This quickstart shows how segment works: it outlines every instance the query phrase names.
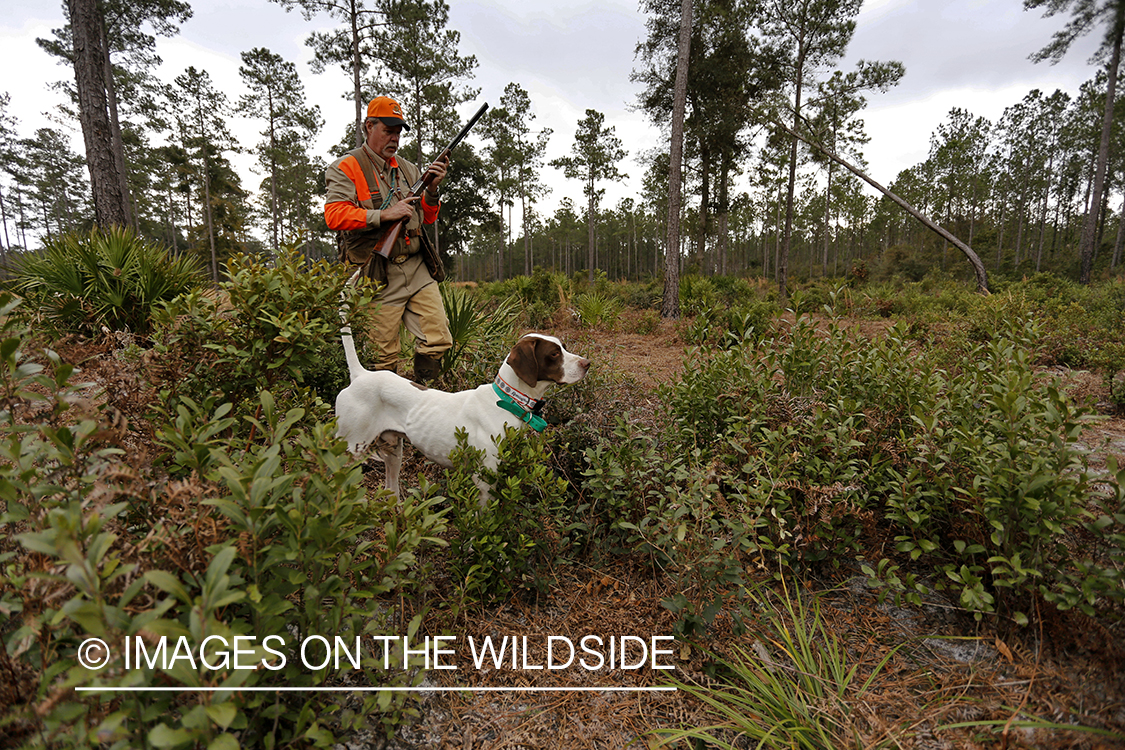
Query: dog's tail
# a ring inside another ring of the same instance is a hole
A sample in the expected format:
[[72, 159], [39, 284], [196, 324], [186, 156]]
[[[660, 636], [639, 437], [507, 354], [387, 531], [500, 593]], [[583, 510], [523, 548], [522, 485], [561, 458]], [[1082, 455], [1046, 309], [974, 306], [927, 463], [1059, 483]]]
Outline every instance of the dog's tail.
[[366, 371], [359, 362], [355, 346], [351, 328], [347, 321], [347, 309], [349, 304], [348, 300], [349, 294], [357, 282], [362, 270], [360, 267], [345, 284], [345, 288], [341, 295], [341, 302], [340, 315], [343, 325], [341, 329], [341, 337], [349, 372], [350, 381], [353, 382]]

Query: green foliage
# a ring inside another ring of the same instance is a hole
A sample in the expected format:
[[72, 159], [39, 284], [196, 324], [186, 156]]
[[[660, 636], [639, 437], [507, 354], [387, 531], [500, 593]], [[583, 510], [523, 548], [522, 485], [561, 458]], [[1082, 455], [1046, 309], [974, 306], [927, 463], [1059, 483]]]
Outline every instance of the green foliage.
[[559, 305], [571, 295], [571, 287], [570, 280], [563, 274], [555, 272], [549, 272], [537, 266], [521, 293], [522, 300], [530, 305], [541, 304], [546, 307], [557, 309]]
[[113, 227], [106, 230], [95, 229], [87, 233], [72, 233], [49, 239], [40, 252], [23, 256], [13, 272], [14, 287], [26, 296], [48, 325], [60, 333], [99, 334], [103, 328], [147, 335], [151, 328], [154, 308], [198, 286], [203, 281], [198, 260], [187, 254], [173, 255], [167, 248], [139, 237], [129, 229]]
[[[73, 413], [71, 368], [51, 357], [53, 374], [22, 354], [25, 332], [16, 327], [10, 295], [0, 295], [4, 440], [0, 442], [0, 493], [5, 509], [0, 522], [0, 625], [12, 673], [21, 675], [5, 729], [16, 742], [54, 747], [121, 746], [333, 746], [334, 731], [366, 727], [374, 714], [388, 733], [413, 711], [402, 694], [374, 693], [358, 703], [336, 704], [323, 693], [260, 693], [241, 688], [323, 686], [336, 668], [305, 669], [298, 656], [300, 639], [312, 635], [341, 636], [347, 644], [383, 633], [378, 597], [418, 587], [430, 577], [417, 567], [417, 552], [424, 544], [437, 542], [445, 526], [438, 499], [410, 495], [400, 507], [387, 496], [369, 505], [359, 472], [325, 423], [302, 430], [300, 408], [281, 415], [268, 391], [261, 394], [255, 442], [226, 436], [231, 406], [223, 403], [206, 413], [185, 399], [176, 422], [160, 432], [176, 463], [197, 470], [192, 481], [170, 483], [137, 475], [120, 449], [104, 444], [107, 426], [98, 414]], [[391, 668], [366, 651], [356, 675], [371, 685], [412, 685], [422, 678], [414, 668]], [[92, 635], [109, 645], [108, 664], [92, 670], [77, 659], [76, 646]], [[125, 663], [125, 653], [142, 641], [148, 654], [157, 653], [160, 637], [179, 658]], [[78, 693], [76, 687], [139, 688], [154, 686], [182, 688], [188, 693]], [[236, 637], [248, 637], [236, 665], [211, 637], [230, 647]], [[284, 666], [266, 647], [287, 655]], [[192, 688], [217, 688], [230, 691], [190, 692]]]
[[713, 283], [709, 278], [686, 273], [680, 280], [680, 309], [682, 314], [687, 317], [692, 317], [712, 311], [720, 306], [720, 296]]
[[532, 276], [518, 276], [502, 281], [481, 285], [480, 294], [485, 300], [493, 300], [527, 327], [533, 329], [547, 328], [552, 324], [559, 311], [568, 307], [572, 286], [571, 281], [563, 274], [549, 272], [537, 266]]
[[[877, 527], [891, 524], [899, 553], [930, 568], [936, 588], [950, 588], [965, 608], [978, 614], [1000, 612], [1026, 623], [1028, 597], [1041, 597], [1062, 609], [1078, 606], [1088, 613], [1125, 597], [1115, 560], [1121, 555], [1118, 509], [1094, 493], [1080, 443], [1090, 410], [1072, 404], [1056, 386], [1037, 384], [1033, 364], [1038, 327], [1016, 323], [986, 344], [967, 351], [953, 372], [938, 365], [942, 358], [916, 348], [903, 327], [893, 327], [873, 343], [857, 338], [832, 321], [825, 327], [802, 314], [779, 335], [756, 344], [691, 352], [682, 380], [660, 389], [669, 410], [668, 439], [660, 455], [630, 456], [638, 445], [618, 433], [615, 444], [587, 451], [587, 494], [607, 507], [624, 509], [626, 524], [654, 511], [669, 528], [678, 514], [692, 514], [692, 486], [702, 486], [698, 468], [657, 478], [655, 491], [648, 477], [666, 456], [691, 457], [692, 465], [707, 466], [716, 492], [700, 492], [711, 504], [725, 504], [722, 533], [699, 524], [697, 534], [718, 538], [771, 570], [861, 559], [870, 578], [917, 602], [922, 581], [867, 546]], [[694, 616], [723, 597], [723, 575], [713, 575], [671, 609]], [[623, 488], [636, 487], [656, 496], [682, 498], [666, 511]], [[1087, 539], [1078, 555], [1072, 539]], [[696, 629], [689, 618], [677, 627]]]
[[500, 351], [510, 342], [517, 305], [513, 296], [503, 299], [491, 309], [482, 303], [468, 290], [448, 284], [441, 284], [440, 289], [454, 345], [442, 356], [442, 372], [455, 378], [458, 371], [469, 369], [476, 359], [475, 355]]
[[587, 541], [597, 540], [609, 553], [624, 554], [631, 549], [635, 528], [643, 519], [649, 504], [658, 501], [678, 479], [686, 475], [682, 459], [665, 460], [659, 453], [651, 437], [634, 430], [626, 417], [618, 417], [611, 438], [587, 448], [584, 455], [585, 467], [582, 472], [582, 502], [575, 510], [576, 522], [571, 526]]
[[587, 449], [581, 503], [576, 507], [577, 520], [571, 527], [585, 542], [610, 554], [642, 554], [671, 580], [676, 593], [661, 603], [678, 618], [673, 631], [679, 638], [705, 634], [720, 613], [727, 611], [733, 620], [733, 631], [742, 632], [742, 620], [737, 603], [742, 600], [747, 582], [745, 565], [750, 542], [746, 518], [722, 499], [713, 478], [701, 470], [698, 452], [689, 459], [662, 456], [649, 436], [637, 433], [624, 418], [618, 419], [612, 439]]
[[661, 321], [660, 315], [656, 310], [650, 309], [646, 309], [635, 323], [634, 328], [635, 332], [642, 335], [651, 335], [655, 333], [660, 329]]
[[346, 286], [350, 269], [320, 260], [307, 265], [304, 257], [288, 249], [271, 264], [250, 256], [234, 256], [229, 263], [229, 280], [220, 284], [218, 293], [195, 291], [171, 301], [159, 314], [158, 350], [172, 373], [171, 394], [201, 401], [214, 390], [237, 405], [266, 389], [280, 396], [299, 388], [314, 389], [317, 396], [330, 403], [349, 380], [340, 337], [341, 299], [348, 299], [348, 322], [359, 342], [373, 294], [364, 280], [354, 289]]
[[1125, 369], [1117, 371], [1112, 371], [1107, 377], [1111, 400], [1115, 405], [1119, 412], [1125, 412], [1125, 373]]
[[621, 311], [621, 304], [616, 298], [605, 296], [596, 292], [577, 294], [574, 298], [574, 312], [580, 325], [589, 328], [603, 328], [612, 329], [616, 323]]
[[694, 346], [717, 346], [727, 349], [745, 342], [757, 343], [767, 336], [771, 331], [780, 311], [774, 303], [769, 301], [753, 301], [726, 308], [714, 308], [700, 312], [695, 318], [683, 328], [681, 334], [684, 341]]
[[[484, 452], [468, 445], [465, 430], [457, 431], [458, 447], [450, 457], [454, 467], [447, 472], [450, 500], [453, 506], [453, 522], [458, 534], [452, 544], [451, 574], [463, 599], [488, 602], [505, 599], [516, 593], [543, 593], [547, 584], [543, 569], [555, 548], [558, 536], [554, 520], [567, 502], [567, 482], [551, 473], [544, 437], [532, 430], [509, 428], [497, 439], [498, 461], [495, 471], [483, 466]], [[488, 498], [481, 500], [481, 485], [489, 486]]]
[[658, 312], [661, 306], [663, 297], [663, 279], [656, 278], [639, 284], [629, 284], [625, 290], [624, 299], [627, 306], [634, 308]]
[[[1077, 606], [1091, 615], [1100, 601], [1125, 601], [1120, 572], [1106, 558], [1119, 554], [1113, 534], [1121, 529], [1119, 521], [1109, 521], [1087, 541], [1080, 555], [1071, 551], [1071, 538], [1089, 531], [1095, 502], [1083, 448], [1079, 440], [1092, 411], [1071, 403], [1054, 384], [1034, 388], [1028, 346], [1037, 336], [1032, 325], [1023, 333], [1014, 326], [1010, 338], [993, 340], [974, 360], [974, 366], [946, 387], [930, 412], [915, 413], [914, 420], [920, 427], [911, 446], [918, 457], [911, 467], [890, 468], [886, 477], [887, 517], [897, 522], [902, 532], [896, 539], [899, 551], [929, 562], [951, 583], [963, 606], [977, 613], [1009, 608], [1016, 622], [1029, 622], [1018, 600], [1036, 594], [1064, 610]], [[999, 600], [1005, 591], [1015, 595], [1002, 607]]]
[[707, 706], [716, 723], [710, 725], [656, 731], [661, 746], [691, 740], [697, 746], [717, 747], [732, 750], [748, 741], [758, 748], [808, 749], [881, 746], [869, 744], [872, 737], [889, 734], [881, 727], [873, 726], [863, 708], [864, 696], [900, 647], [893, 648], [871, 667], [871, 673], [861, 682], [859, 675], [860, 662], [853, 662], [845, 643], [822, 621], [818, 601], [808, 605], [798, 592], [788, 595], [780, 603], [758, 600], [758, 610], [767, 614], [751, 650], [737, 645], [731, 657], [712, 655], [711, 670], [716, 677], [707, 684], [676, 680], [672, 683]]

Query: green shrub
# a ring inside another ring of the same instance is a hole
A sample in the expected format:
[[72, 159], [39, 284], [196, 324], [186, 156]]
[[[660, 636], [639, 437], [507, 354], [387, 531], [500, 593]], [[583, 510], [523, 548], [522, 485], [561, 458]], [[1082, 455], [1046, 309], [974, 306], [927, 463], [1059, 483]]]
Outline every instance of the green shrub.
[[713, 351], [702, 349], [691, 351], [685, 361], [683, 375], [679, 381], [661, 385], [658, 391], [661, 401], [668, 405], [672, 436], [681, 451], [701, 450], [709, 456], [726, 437], [747, 429], [746, 422], [752, 418], [753, 405], [762, 403], [772, 388], [756, 371], [758, 364], [751, 347], [734, 347], [728, 350]]
[[24, 255], [13, 270], [14, 287], [29, 299], [31, 309], [37, 310], [47, 324], [58, 332], [97, 335], [105, 328], [145, 335], [150, 332], [154, 307], [200, 285], [203, 279], [197, 258], [188, 254], [175, 255], [159, 244], [142, 239], [126, 228], [115, 228], [68, 234], [49, 239], [39, 253]]
[[1107, 378], [1107, 383], [1110, 393], [1110, 398], [1119, 412], [1125, 412], [1125, 374], [1122, 374], [1125, 370], [1118, 370], [1114, 369], [1109, 371]]
[[[450, 457], [454, 467], [446, 472], [449, 498], [453, 508], [452, 522], [458, 532], [451, 546], [451, 576], [463, 600], [490, 602], [507, 598], [515, 594], [542, 594], [549, 583], [543, 571], [558, 548], [560, 532], [555, 520], [567, 503], [567, 481], [552, 474], [544, 436], [532, 430], [508, 428], [503, 436], [496, 438], [499, 453], [497, 469], [490, 470], [482, 466], [484, 452], [468, 445], [465, 429], [457, 430], [458, 446]], [[489, 497], [482, 503], [477, 478], [491, 488]]]
[[575, 314], [580, 325], [589, 328], [613, 328], [621, 314], [621, 304], [618, 299], [595, 292], [593, 293], [581, 293], [574, 297]]
[[680, 306], [681, 314], [688, 317], [692, 317], [710, 312], [720, 307], [720, 296], [712, 281], [708, 278], [692, 274], [686, 274], [680, 278]]
[[280, 397], [303, 389], [315, 389], [315, 395], [329, 404], [349, 381], [341, 340], [341, 299], [348, 298], [347, 316], [357, 341], [361, 343], [372, 292], [364, 280], [354, 289], [345, 286], [351, 269], [319, 260], [307, 266], [303, 256], [286, 249], [272, 265], [250, 256], [233, 256], [228, 267], [229, 280], [220, 284], [218, 293], [195, 291], [167, 303], [158, 315], [159, 326], [157, 351], [161, 354], [172, 397], [187, 396], [200, 403], [214, 390], [236, 406], [266, 389]]
[[[478, 352], [494, 353], [501, 350], [510, 343], [517, 306], [515, 297], [506, 297], [490, 309], [480, 303], [469, 290], [443, 283], [440, 288], [454, 345], [442, 356], [442, 373], [452, 380], [457, 379], [456, 372], [468, 369], [473, 353]], [[487, 380], [491, 380], [494, 375], [489, 375]]]
[[[1088, 532], [1098, 505], [1086, 463], [1086, 452], [1078, 442], [1091, 413], [1089, 408], [1073, 405], [1055, 385], [1035, 387], [1029, 347], [1038, 335], [1030, 325], [1024, 334], [1014, 325], [1010, 337], [993, 340], [974, 360], [976, 365], [948, 384], [931, 410], [914, 415], [919, 427], [912, 465], [889, 470], [884, 487], [875, 488], [887, 497], [887, 517], [899, 524], [898, 550], [933, 566], [942, 577], [937, 586], [953, 588], [964, 607], [978, 613], [1005, 610], [1018, 622], [1027, 623], [1028, 597], [1039, 596], [1063, 610], [1077, 607], [1092, 615], [1102, 603], [1125, 601], [1120, 571], [1107, 561], [1122, 553], [1116, 546], [1122, 519], [1112, 520], [1117, 510], [1110, 505], [1104, 526], [1090, 537], [1079, 555], [1070, 550], [1070, 538]], [[913, 579], [879, 575], [868, 566], [868, 575], [909, 590]]]
[[523, 290], [522, 298], [529, 305], [541, 305], [544, 309], [555, 310], [571, 295], [571, 287], [569, 279], [563, 274], [549, 272], [541, 267], [536, 267]]
[[672, 631], [679, 637], [703, 636], [721, 612], [731, 617], [735, 633], [743, 630], [739, 606], [746, 583], [746, 553], [752, 546], [744, 516], [722, 500], [713, 478], [701, 469], [699, 452], [687, 457], [662, 455], [651, 438], [633, 429], [626, 418], [618, 418], [612, 437], [586, 450], [580, 503], [575, 507], [576, 520], [570, 527], [589, 549], [611, 555], [641, 554], [655, 570], [670, 578], [670, 588], [678, 593], [664, 599], [661, 604], [678, 617]]
[[[4, 438], [0, 443], [0, 490], [6, 506], [0, 518], [0, 622], [11, 673], [20, 675], [4, 725], [9, 739], [54, 747], [145, 746], [332, 745], [335, 732], [365, 727], [375, 713], [388, 733], [412, 711], [402, 694], [380, 693], [344, 706], [322, 693], [261, 693], [242, 688], [322, 686], [335, 675], [334, 668], [305, 669], [296, 655], [297, 640], [311, 634], [344, 637], [382, 635], [389, 607], [379, 607], [377, 597], [418, 586], [429, 577], [416, 569], [416, 551], [443, 531], [443, 515], [432, 510], [439, 499], [409, 496], [401, 507], [385, 497], [369, 505], [358, 469], [325, 424], [301, 430], [301, 410], [278, 414], [269, 393], [263, 393], [256, 441], [217, 438], [210, 423], [226, 424], [229, 405], [167, 428], [161, 435], [177, 459], [202, 469], [191, 481], [170, 483], [137, 474], [121, 450], [102, 443], [108, 427], [98, 415], [71, 414], [71, 368], [56, 362], [51, 375], [20, 353], [24, 333], [12, 327], [10, 296], [0, 295], [2, 373]], [[211, 636], [233, 643], [234, 636], [252, 636], [240, 663], [256, 665], [264, 659], [279, 669], [224, 666], [216, 643], [206, 653], [211, 666], [182, 655], [163, 663], [125, 665], [125, 650], [140, 640], [153, 652], [156, 638], [183, 639], [193, 653]], [[389, 669], [368, 653], [353, 676], [370, 685], [410, 685], [420, 678], [414, 669]], [[107, 665], [91, 670], [78, 661], [76, 647], [88, 637], [101, 638], [111, 651]], [[142, 703], [128, 693], [77, 692], [74, 688], [142, 688], [178, 687], [185, 693], [148, 693]], [[289, 655], [284, 666], [265, 650], [267, 634], [279, 637], [272, 647]], [[377, 523], [383, 528], [377, 542], [367, 532]], [[191, 692], [219, 686], [230, 691]], [[206, 450], [179, 450], [202, 443]]]
[[754, 299], [755, 293], [745, 278], [727, 275], [717, 275], [710, 278], [712, 284], [718, 297], [725, 305], [732, 306], [751, 303]]
[[639, 319], [636, 321], [634, 329], [636, 333], [643, 335], [650, 335], [658, 331], [661, 325], [661, 316], [656, 310], [646, 309], [641, 315]]
[[[1036, 345], [1043, 338], [1038, 326], [1011, 321], [985, 344], [963, 344], [953, 369], [945, 366], [945, 350], [919, 351], [904, 327], [893, 327], [873, 343], [854, 337], [832, 320], [826, 327], [801, 314], [782, 334], [756, 344], [692, 352], [681, 381], [661, 388], [661, 398], [669, 406], [668, 452], [709, 460], [720, 494], [733, 509], [728, 519], [740, 518], [743, 537], [727, 535], [748, 553], [798, 571], [812, 564], [861, 559], [869, 576], [916, 602], [921, 581], [900, 568], [903, 558], [883, 558], [864, 547], [889, 524], [903, 557], [929, 567], [937, 588], [949, 588], [967, 609], [979, 614], [1003, 612], [1024, 623], [1030, 597], [1040, 597], [1064, 610], [1076, 606], [1089, 613], [1125, 599], [1113, 561], [1121, 554], [1119, 508], [1103, 502], [1093, 488], [1079, 441], [1090, 416], [1089, 409], [1073, 405], [1056, 386], [1036, 383]], [[1074, 554], [1073, 538], [1086, 538], [1081, 554]], [[1094, 513], [1103, 525], [1091, 532]]]
[[574, 509], [575, 521], [572, 526], [588, 544], [595, 543], [611, 554], [627, 554], [632, 548], [633, 530], [642, 520], [649, 505], [667, 493], [669, 487], [685, 477], [681, 459], [665, 460], [657, 450], [653, 438], [634, 429], [627, 417], [617, 417], [611, 436], [585, 449], [582, 488], [582, 502]]
[[774, 320], [778, 317], [780, 311], [774, 303], [769, 301], [749, 301], [730, 308], [716, 308], [702, 311], [692, 320], [683, 325], [680, 330], [680, 338], [692, 346], [717, 346], [723, 348], [729, 348], [744, 343], [756, 343], [772, 332]]
[[663, 295], [663, 282], [660, 278], [629, 285], [625, 295], [625, 303], [630, 307], [645, 310], [651, 310], [658, 311], [662, 305]]

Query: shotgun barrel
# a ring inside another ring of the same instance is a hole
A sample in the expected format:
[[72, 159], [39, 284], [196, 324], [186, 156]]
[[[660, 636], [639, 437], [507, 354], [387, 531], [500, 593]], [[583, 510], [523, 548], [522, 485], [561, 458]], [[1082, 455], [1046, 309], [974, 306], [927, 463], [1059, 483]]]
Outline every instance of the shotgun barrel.
[[[376, 252], [385, 258], [390, 258], [395, 244], [401, 236], [409, 219], [402, 219], [391, 224], [386, 230], [382, 238], [376, 246]], [[447, 147], [434, 159], [434, 163], [448, 158], [453, 149], [463, 140], [470, 130], [484, 114], [488, 108], [488, 103], [484, 103]], [[433, 179], [427, 168], [423, 172], [421, 177], [411, 188], [409, 192], [402, 200], [407, 200], [419, 196], [429, 185]]]

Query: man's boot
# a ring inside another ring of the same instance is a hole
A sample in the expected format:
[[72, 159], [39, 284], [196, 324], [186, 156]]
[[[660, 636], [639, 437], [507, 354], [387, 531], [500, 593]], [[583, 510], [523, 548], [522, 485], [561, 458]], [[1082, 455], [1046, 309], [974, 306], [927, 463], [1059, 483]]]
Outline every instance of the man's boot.
[[414, 356], [414, 381], [423, 385], [436, 381], [441, 371], [441, 367], [440, 356], [436, 357], [416, 353]]

